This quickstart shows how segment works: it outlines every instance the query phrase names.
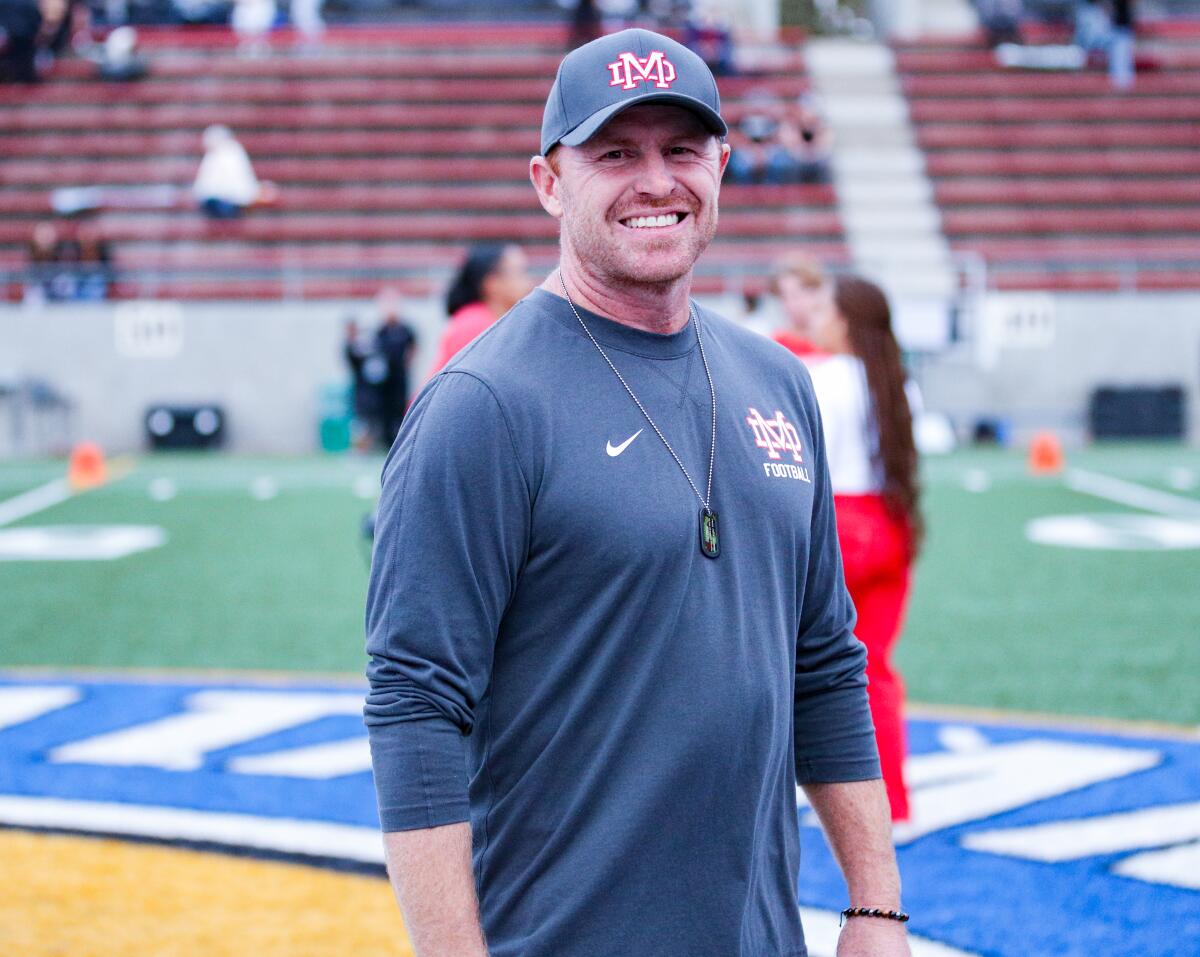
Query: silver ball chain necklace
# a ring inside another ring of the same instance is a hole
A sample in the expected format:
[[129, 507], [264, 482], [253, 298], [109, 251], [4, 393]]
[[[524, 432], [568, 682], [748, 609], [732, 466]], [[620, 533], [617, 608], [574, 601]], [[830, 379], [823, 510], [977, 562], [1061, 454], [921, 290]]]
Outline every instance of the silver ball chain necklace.
[[575, 316], [589, 338], [639, 409], [683, 473], [700, 502], [699, 529], [700, 550], [707, 558], [716, 559], [720, 553], [717, 513], [710, 507], [715, 450], [717, 413], [715, 389], [705, 354], [698, 315], [689, 301], [689, 312], [696, 334], [703, 365], [710, 390], [712, 415], [712, 430], [706, 494], [702, 496], [683, 463], [664, 435], [583, 320], [568, 291], [560, 269], [558, 277], [565, 296]]

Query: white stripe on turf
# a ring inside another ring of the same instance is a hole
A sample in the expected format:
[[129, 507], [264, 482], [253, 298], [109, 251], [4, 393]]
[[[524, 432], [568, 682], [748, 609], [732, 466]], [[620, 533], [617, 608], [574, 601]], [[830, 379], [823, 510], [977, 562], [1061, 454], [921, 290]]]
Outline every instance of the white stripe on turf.
[[382, 836], [377, 828], [313, 821], [132, 804], [11, 796], [0, 796], [0, 823], [12, 826], [55, 829], [166, 840], [189, 841], [365, 863], [383, 863]]
[[1177, 518], [1200, 519], [1200, 501], [1158, 490], [1102, 474], [1074, 468], [1067, 471], [1063, 482], [1072, 490], [1143, 510]]
[[55, 505], [71, 497], [74, 493], [65, 479], [57, 479], [0, 503], [0, 526], [4, 526]]

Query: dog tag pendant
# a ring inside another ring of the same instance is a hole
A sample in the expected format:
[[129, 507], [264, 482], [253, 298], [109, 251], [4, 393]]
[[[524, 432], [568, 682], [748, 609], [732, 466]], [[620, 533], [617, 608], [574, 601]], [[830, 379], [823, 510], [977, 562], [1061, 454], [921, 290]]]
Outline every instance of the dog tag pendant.
[[717, 513], [706, 507], [701, 509], [699, 527], [701, 552], [707, 557], [713, 559], [717, 558], [720, 553], [720, 547], [718, 531], [718, 518]]

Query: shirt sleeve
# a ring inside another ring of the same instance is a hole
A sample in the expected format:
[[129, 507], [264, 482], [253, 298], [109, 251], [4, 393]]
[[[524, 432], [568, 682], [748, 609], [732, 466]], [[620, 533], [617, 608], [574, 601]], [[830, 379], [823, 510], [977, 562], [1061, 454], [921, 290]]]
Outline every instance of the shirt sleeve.
[[834, 505], [820, 415], [815, 401], [810, 401], [810, 417], [815, 424], [814, 465], [812, 472], [814, 492], [809, 555], [797, 643], [794, 709], [794, 739], [797, 782], [802, 784], [865, 780], [881, 777], [876, 741], [866, 693], [866, 648], [852, 633], [857, 617], [844, 581]]
[[494, 645], [500, 620], [516, 586], [527, 550], [531, 500], [512, 432], [495, 395], [485, 383], [468, 373], [453, 372], [440, 375], [415, 402], [385, 463], [366, 612], [369, 691], [363, 713], [370, 742], [381, 823], [385, 832], [431, 827], [469, 819], [465, 737], [473, 731], [476, 708], [490, 681]]

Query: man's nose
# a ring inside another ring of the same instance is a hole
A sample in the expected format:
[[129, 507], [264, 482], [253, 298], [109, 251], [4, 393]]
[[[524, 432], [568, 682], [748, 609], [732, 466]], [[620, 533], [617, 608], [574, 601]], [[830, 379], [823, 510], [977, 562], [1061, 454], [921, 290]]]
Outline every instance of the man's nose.
[[675, 181], [665, 157], [655, 152], [645, 154], [638, 168], [638, 174], [635, 185], [638, 192], [645, 195], [658, 196], [665, 196], [671, 193], [675, 185]]

